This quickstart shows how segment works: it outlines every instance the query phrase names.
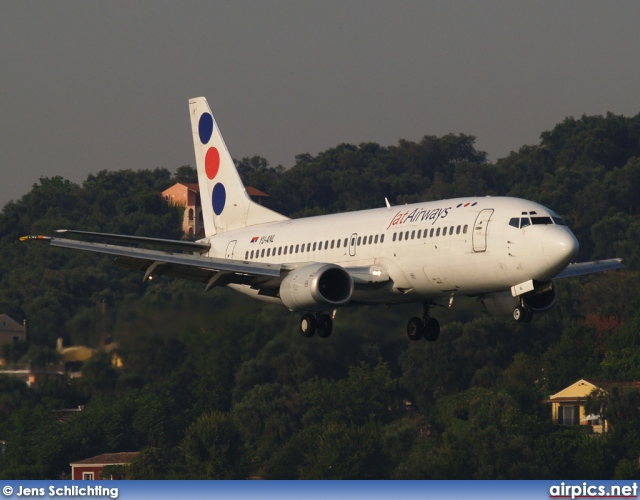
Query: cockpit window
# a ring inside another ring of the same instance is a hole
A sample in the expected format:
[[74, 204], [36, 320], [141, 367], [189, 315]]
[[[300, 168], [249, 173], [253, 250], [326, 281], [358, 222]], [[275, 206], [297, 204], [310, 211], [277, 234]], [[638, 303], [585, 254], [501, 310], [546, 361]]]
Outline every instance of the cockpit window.
[[552, 217], [552, 218], [556, 225], [566, 225], [562, 218], [558, 217]]
[[[553, 214], [550, 216], [543, 216], [531, 215], [536, 213], [534, 212], [529, 212], [530, 217], [528, 216], [518, 218], [518, 217], [511, 218], [509, 221], [509, 225], [516, 228], [524, 228], [531, 225], [553, 225], [554, 223], [557, 225], [566, 225], [564, 221], [557, 214]], [[524, 212], [523, 215], [527, 215]]]
[[553, 223], [551, 217], [545, 217], [540, 216], [536, 217], [531, 217], [532, 224], [535, 225], [552, 225]]

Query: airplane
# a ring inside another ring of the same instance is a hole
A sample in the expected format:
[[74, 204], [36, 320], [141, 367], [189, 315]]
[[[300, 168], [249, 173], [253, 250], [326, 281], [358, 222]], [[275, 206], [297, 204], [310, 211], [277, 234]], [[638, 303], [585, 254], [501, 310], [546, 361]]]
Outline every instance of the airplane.
[[[620, 258], [571, 264], [579, 249], [578, 240], [557, 213], [533, 201], [508, 197], [466, 197], [395, 206], [386, 201], [382, 208], [295, 219], [288, 218], [250, 200], [205, 97], [189, 100], [190, 115], [205, 232], [205, 237], [196, 241], [179, 241], [62, 229], [56, 233], [138, 244], [134, 247], [53, 236], [25, 236], [20, 240], [43, 240], [52, 246], [113, 255], [115, 265], [144, 272], [145, 281], [159, 274], [203, 283], [205, 291], [222, 285], [261, 300], [284, 305], [288, 310], [301, 313], [300, 331], [303, 336], [330, 337], [338, 308], [362, 305], [422, 303], [422, 316], [408, 319], [407, 334], [411, 341], [438, 339], [441, 324], [428, 313], [436, 306], [450, 307], [457, 296], [478, 297], [491, 313], [511, 315], [516, 322], [530, 322], [535, 313], [547, 311], [556, 304], [557, 292], [554, 280], [624, 267]], [[140, 248], [140, 244], [160, 247], [156, 249]]]

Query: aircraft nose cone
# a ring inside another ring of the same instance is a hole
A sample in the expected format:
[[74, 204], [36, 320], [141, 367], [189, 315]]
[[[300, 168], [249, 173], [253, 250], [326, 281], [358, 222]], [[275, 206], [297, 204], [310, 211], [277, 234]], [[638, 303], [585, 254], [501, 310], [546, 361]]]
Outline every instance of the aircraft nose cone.
[[562, 226], [551, 226], [545, 233], [543, 239], [543, 251], [548, 264], [553, 268], [555, 275], [559, 272], [571, 262], [577, 254], [579, 247], [579, 243], [571, 231]]

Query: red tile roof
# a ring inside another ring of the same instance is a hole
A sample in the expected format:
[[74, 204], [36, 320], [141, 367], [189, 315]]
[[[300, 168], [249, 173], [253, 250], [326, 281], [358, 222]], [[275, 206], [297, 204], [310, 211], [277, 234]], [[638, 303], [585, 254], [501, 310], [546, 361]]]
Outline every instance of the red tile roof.
[[120, 452], [118, 453], [110, 453], [104, 454], [71, 463], [69, 464], [73, 466], [84, 465], [116, 465], [129, 464], [140, 452]]

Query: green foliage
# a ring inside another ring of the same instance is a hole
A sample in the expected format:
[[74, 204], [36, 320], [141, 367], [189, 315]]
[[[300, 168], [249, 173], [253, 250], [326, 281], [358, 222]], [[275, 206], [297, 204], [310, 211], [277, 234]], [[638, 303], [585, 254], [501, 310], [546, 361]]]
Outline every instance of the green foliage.
[[194, 479], [243, 479], [247, 477], [248, 469], [245, 463], [244, 447], [240, 433], [230, 415], [217, 411], [201, 415], [187, 430], [184, 438], [180, 444], [180, 449], [184, 462], [186, 477]]
[[[403, 334], [406, 318], [417, 314], [417, 306], [361, 307], [339, 311], [331, 339], [303, 339], [297, 331], [297, 317], [279, 308], [216, 289], [206, 294], [193, 283], [163, 279], [141, 284], [141, 275], [113, 267], [109, 258], [18, 241], [19, 236], [67, 228], [177, 239], [181, 234], [181, 210], [163, 203], [159, 193], [175, 182], [197, 183], [196, 170], [186, 165], [175, 170], [102, 171], [78, 185], [59, 177], [43, 178], [21, 200], [7, 204], [0, 215], [0, 311], [19, 321], [27, 319], [29, 342], [1, 347], [6, 361], [45, 365], [58, 359], [53, 347], [57, 338], [98, 348], [107, 339], [116, 341], [124, 366], [116, 369], [104, 352], [84, 364], [81, 379], [31, 389], [13, 379], [0, 376], [0, 439], [9, 442], [0, 462], [0, 479], [53, 479], [69, 473], [69, 462], [108, 452], [141, 451], [125, 474], [137, 479], [216, 478], [468, 479], [637, 478], [640, 449], [640, 400], [635, 392], [620, 388], [591, 399], [592, 413], [601, 412], [611, 423], [611, 433], [590, 437], [579, 428], [553, 426], [543, 398], [580, 379], [640, 381], [638, 266], [640, 262], [640, 115], [629, 118], [609, 114], [567, 119], [542, 135], [539, 145], [528, 145], [491, 165], [469, 135], [426, 136], [418, 142], [401, 140], [394, 146], [340, 144], [314, 156], [302, 153], [287, 170], [256, 155], [236, 162], [244, 182], [269, 194], [266, 206], [293, 217], [383, 206], [385, 196], [394, 204], [461, 196], [507, 195], [536, 200], [560, 213], [581, 243], [579, 260], [624, 257], [627, 270], [559, 282], [557, 307], [525, 326], [486, 315], [473, 300], [457, 300], [452, 311], [434, 311], [444, 324], [438, 342], [408, 342]], [[50, 410], [80, 406], [86, 408], [64, 423]]]

